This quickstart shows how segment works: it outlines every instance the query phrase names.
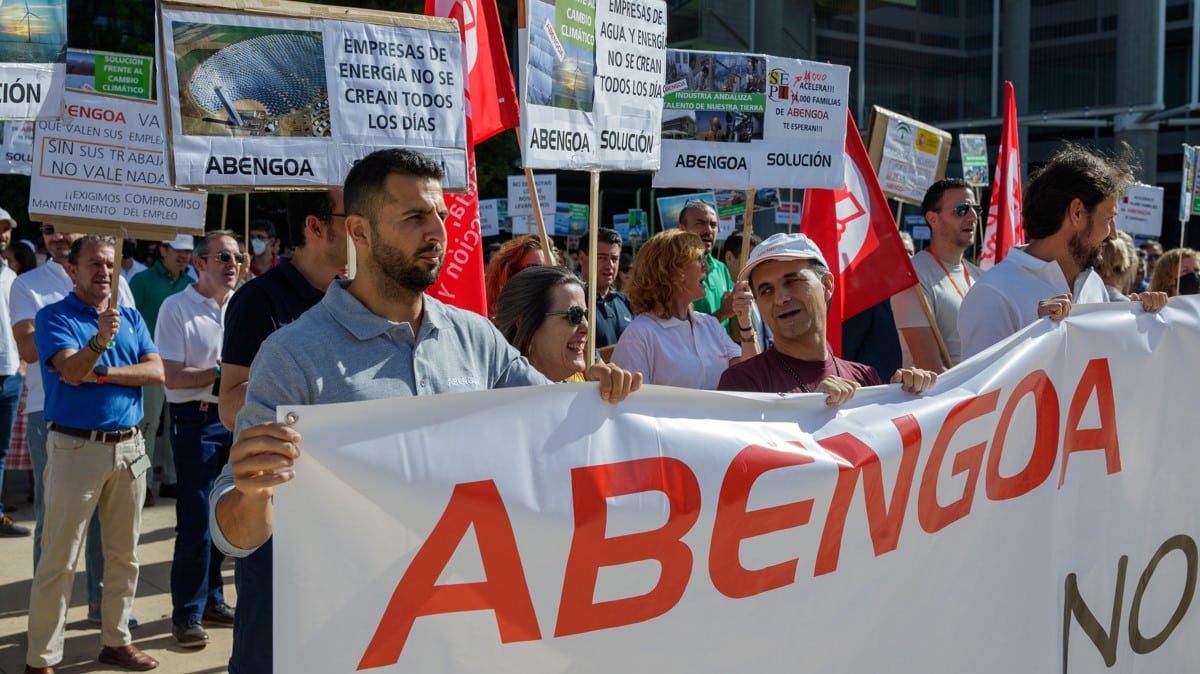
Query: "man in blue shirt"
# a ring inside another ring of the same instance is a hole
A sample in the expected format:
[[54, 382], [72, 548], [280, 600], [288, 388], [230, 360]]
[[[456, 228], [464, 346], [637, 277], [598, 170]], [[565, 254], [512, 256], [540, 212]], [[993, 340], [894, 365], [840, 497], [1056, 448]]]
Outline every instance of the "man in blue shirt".
[[159, 663], [133, 646], [128, 624], [138, 577], [137, 543], [149, 461], [138, 425], [143, 416], [142, 385], [164, 383], [164, 371], [157, 351], [139, 312], [128, 307], [110, 308], [115, 270], [112, 238], [89, 235], [73, 241], [66, 270], [75, 284], [71, 294], [37, 313], [35, 336], [45, 390], [45, 418], [49, 423], [45, 518], [41, 557], [31, 590], [26, 672], [49, 673], [62, 658], [66, 613], [78, 556], [92, 512], [98, 509], [105, 540], [105, 570], [100, 661], [138, 672], [154, 668]]

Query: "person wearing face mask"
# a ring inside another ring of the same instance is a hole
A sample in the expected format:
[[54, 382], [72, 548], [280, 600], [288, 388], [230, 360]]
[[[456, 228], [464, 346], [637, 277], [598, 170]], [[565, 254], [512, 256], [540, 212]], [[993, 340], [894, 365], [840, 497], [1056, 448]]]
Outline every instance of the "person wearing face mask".
[[251, 221], [250, 226], [250, 252], [251, 256], [250, 269], [253, 276], [259, 276], [278, 265], [279, 261], [278, 252], [278, 241], [274, 224], [268, 220], [260, 219]]
[[1190, 248], [1176, 248], [1162, 254], [1157, 263], [1151, 276], [1149, 289], [1166, 293], [1168, 297], [1190, 294], [1197, 294], [1197, 284], [1200, 279], [1200, 253]]
[[733, 342], [717, 318], [693, 309], [693, 302], [706, 295], [705, 279], [709, 272], [707, 247], [700, 237], [683, 229], [673, 229], [654, 235], [640, 250], [634, 264], [634, 280], [628, 291], [635, 316], [618, 341], [612, 355], [612, 363], [632, 372], [641, 372], [647, 383], [710, 390], [715, 390], [721, 375], [729, 366], [760, 353], [757, 335], [750, 318], [752, 296], [745, 281], [736, 286], [730, 302], [739, 329], [741, 344]]

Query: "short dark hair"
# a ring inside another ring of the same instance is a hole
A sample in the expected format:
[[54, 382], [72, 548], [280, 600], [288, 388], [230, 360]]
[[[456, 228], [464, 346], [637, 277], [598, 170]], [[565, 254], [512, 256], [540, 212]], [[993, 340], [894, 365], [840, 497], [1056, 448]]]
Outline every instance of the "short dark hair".
[[[622, 245], [622, 240], [620, 234], [615, 230], [610, 228], [600, 227], [597, 231], [597, 242], [601, 244], [609, 244]], [[577, 251], [586, 254], [589, 252], [589, 235], [586, 234], [580, 238]]]
[[444, 175], [443, 166], [427, 156], [409, 149], [390, 148], [375, 151], [355, 163], [345, 179], [344, 200], [347, 214], [360, 214], [373, 221], [381, 205], [380, 201], [388, 176], [392, 174], [406, 175], [440, 181]]
[[89, 243], [94, 243], [115, 248], [116, 241], [114, 237], [105, 235], [89, 234], [85, 234], [72, 243], [68, 256], [68, 262], [73, 265], [77, 265], [82, 248]]
[[276, 229], [273, 222], [264, 218], [251, 220], [249, 224], [249, 230], [252, 231], [259, 230], [265, 232], [269, 238], [276, 238]]
[[573, 273], [563, 267], [551, 266], [536, 266], [526, 268], [510, 278], [497, 298], [494, 323], [509, 343], [523, 355], [528, 356], [532, 337], [544, 321], [549, 308], [551, 291], [554, 287], [574, 284], [582, 287], [582, 281]]
[[292, 192], [287, 195], [286, 208], [288, 243], [296, 248], [306, 245], [305, 228], [305, 223], [308, 216], [312, 215], [322, 220], [328, 220], [333, 212], [334, 202], [329, 190], [317, 191]]
[[[742, 238], [742, 230], [735, 229], [724, 241], [721, 251], [721, 255], [722, 261], [726, 254], [732, 254], [736, 257], [741, 256]], [[762, 243], [762, 238], [752, 232], [751, 235], [751, 251], [755, 247]]]
[[1059, 230], [1072, 200], [1079, 199], [1090, 214], [1099, 203], [1117, 194], [1133, 180], [1132, 150], [1126, 145], [1121, 155], [1100, 154], [1081, 145], [1066, 143], [1052, 154], [1044, 166], [1032, 174], [1023, 195], [1023, 225], [1027, 239], [1035, 240], [1054, 235]]
[[932, 211], [937, 211], [941, 209], [943, 196], [945, 192], [954, 189], [965, 189], [971, 192], [972, 186], [964, 180], [956, 178], [946, 178], [933, 183], [927, 190], [921, 204], [922, 214]]

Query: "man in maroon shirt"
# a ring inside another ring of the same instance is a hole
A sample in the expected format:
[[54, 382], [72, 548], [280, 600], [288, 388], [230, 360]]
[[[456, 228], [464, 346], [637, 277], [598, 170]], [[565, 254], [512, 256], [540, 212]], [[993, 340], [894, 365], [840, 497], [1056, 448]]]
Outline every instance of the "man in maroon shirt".
[[[826, 338], [827, 304], [833, 294], [834, 280], [818, 247], [803, 234], [781, 234], [773, 235], [754, 249], [738, 280], [748, 280], [763, 318], [774, 337], [774, 345], [763, 353], [728, 368], [720, 379], [718, 390], [781, 393], [819, 392], [825, 394], [827, 405], [840, 405], [851, 399], [858, 387], [882, 384], [877, 372], [870, 366], [838, 358], [830, 352]], [[907, 367], [896, 372], [890, 383], [901, 383], [905, 392], [922, 393], [936, 382], [936, 373]], [[745, 331], [752, 326], [738, 326]]]

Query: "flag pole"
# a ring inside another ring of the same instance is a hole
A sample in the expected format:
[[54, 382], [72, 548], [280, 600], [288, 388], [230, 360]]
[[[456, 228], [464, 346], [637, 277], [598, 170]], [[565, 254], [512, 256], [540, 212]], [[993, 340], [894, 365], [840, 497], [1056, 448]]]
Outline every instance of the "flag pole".
[[756, 190], [745, 190], [745, 200], [746, 206], [743, 225], [741, 248], [739, 255], [740, 263], [739, 269], [744, 267], [748, 260], [751, 249], [751, 237], [753, 233], [753, 213]]
[[[228, 211], [229, 195], [227, 192], [222, 195], [222, 204], [220, 224], [220, 229], [226, 229], [227, 215]], [[246, 243], [247, 247], [249, 244], [247, 241]]]
[[795, 206], [794, 197], [794, 188], [789, 188], [789, 202], [788, 225], [788, 233], [790, 236], [793, 232], [793, 219]]
[[[544, 221], [533, 173], [531, 168], [525, 167], [524, 172], [528, 189], [531, 199], [535, 222], [541, 242], [546, 264], [554, 264], [553, 249]], [[524, 148], [520, 126], [516, 126], [515, 130], [522, 157], [522, 164], [524, 164]]]
[[597, 289], [596, 283], [599, 216], [599, 190], [600, 174], [599, 170], [593, 169], [590, 173], [589, 216], [588, 239], [589, 244], [588, 253], [588, 272], [586, 281], [588, 292], [588, 333], [585, 354], [587, 367], [595, 365], [596, 313]]

